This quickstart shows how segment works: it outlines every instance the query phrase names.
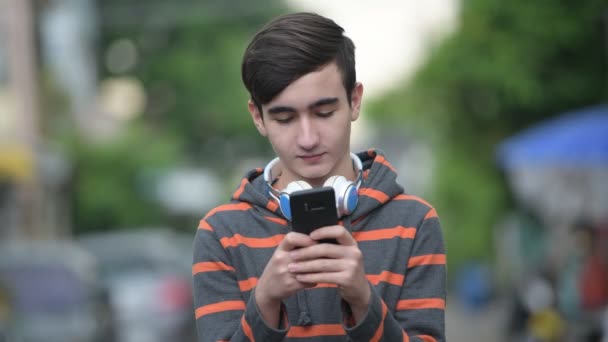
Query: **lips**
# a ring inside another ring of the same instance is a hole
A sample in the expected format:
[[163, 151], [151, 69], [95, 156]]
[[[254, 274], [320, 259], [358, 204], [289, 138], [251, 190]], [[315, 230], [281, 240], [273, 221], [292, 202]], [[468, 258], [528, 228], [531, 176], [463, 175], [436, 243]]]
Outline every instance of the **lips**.
[[324, 153], [321, 153], [319, 154], [303, 155], [299, 156], [299, 158], [307, 162], [312, 163], [317, 162], [323, 157]]

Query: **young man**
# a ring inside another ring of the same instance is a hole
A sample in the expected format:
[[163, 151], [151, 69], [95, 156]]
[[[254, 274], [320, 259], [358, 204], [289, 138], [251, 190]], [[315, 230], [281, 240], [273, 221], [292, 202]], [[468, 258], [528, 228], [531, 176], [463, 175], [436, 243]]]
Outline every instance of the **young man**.
[[[371, 149], [355, 155], [349, 152], [351, 123], [358, 118], [363, 92], [363, 85], [355, 80], [354, 44], [332, 20], [310, 13], [284, 15], [272, 21], [255, 35], [245, 52], [242, 65], [243, 81], [251, 96], [248, 107], [257, 130], [268, 139], [278, 157], [264, 168], [253, 170], [246, 174], [229, 203], [213, 209], [201, 221], [195, 237], [193, 267], [195, 310], [199, 341], [445, 341], [444, 316], [446, 285], [445, 254], [441, 230], [435, 210], [424, 200], [403, 193], [403, 188], [397, 183], [395, 170], [380, 151]], [[340, 221], [339, 225], [322, 227], [307, 235], [291, 231], [286, 199], [290, 193], [309, 187], [324, 186], [334, 186]], [[320, 243], [324, 239], [336, 239], [337, 243]]]

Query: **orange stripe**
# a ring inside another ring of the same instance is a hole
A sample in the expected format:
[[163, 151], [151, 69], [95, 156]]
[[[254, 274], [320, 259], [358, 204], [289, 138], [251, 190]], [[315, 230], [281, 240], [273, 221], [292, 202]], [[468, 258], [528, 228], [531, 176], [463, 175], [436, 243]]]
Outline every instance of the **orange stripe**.
[[426, 205], [430, 208], [432, 207], [429, 203], [419, 197], [411, 195], [401, 194], [394, 197], [395, 200], [413, 200], [422, 203]]
[[409, 337], [405, 331], [403, 331], [403, 342], [408, 342], [410, 341]]
[[355, 225], [357, 224], [364, 219], [367, 218], [367, 215], [363, 215], [359, 217], [350, 223], [352, 224], [350, 225]]
[[252, 238], [243, 236], [239, 234], [236, 234], [231, 237], [227, 237], [220, 239], [220, 242], [224, 248], [232, 247], [236, 247], [240, 245], [244, 245], [248, 247], [255, 248], [269, 248], [278, 246], [283, 239], [285, 235], [281, 234], [276, 235], [266, 238]]
[[229, 311], [236, 310], [245, 310], [246, 305], [244, 301], [238, 300], [236, 301], [226, 301], [207, 305], [197, 308], [195, 312], [195, 315], [197, 319], [205, 315], [211, 314], [219, 312]]
[[384, 271], [377, 275], [366, 275], [367, 279], [374, 285], [376, 285], [380, 282], [385, 282], [393, 285], [402, 286], [402, 285], [404, 281], [404, 277], [403, 275], [386, 271]]
[[198, 229], [201, 229], [211, 231], [213, 232], [213, 227], [208, 224], [203, 218], [199, 223]]
[[254, 277], [252, 277], [245, 280], [239, 281], [238, 284], [241, 291], [244, 292], [248, 291], [254, 288], [257, 284], [258, 278]]
[[384, 323], [387, 313], [387, 309], [386, 305], [383, 301], [382, 304], [382, 320], [374, 335], [370, 341], [371, 342], [379, 342], [382, 338], [384, 330]]
[[389, 196], [387, 195], [383, 192], [375, 189], [369, 188], [360, 188], [358, 192], [360, 196], [367, 196], [376, 199], [377, 201], [381, 203], [385, 203], [389, 200]]
[[422, 299], [417, 299], [401, 300], [397, 303], [396, 310], [405, 310], [426, 309], [445, 309], [445, 302], [443, 299], [435, 298], [420, 298]]
[[437, 213], [435, 209], [436, 208], [431, 208], [431, 209], [426, 215], [424, 218], [425, 219], [434, 218], [438, 217]]
[[248, 181], [245, 177], [244, 180], [243, 178], [239, 187], [235, 192], [233, 195], [234, 200], [235, 199], [239, 199], [240, 196], [243, 192], [245, 188], [246, 184], [248, 184]]
[[287, 220], [279, 218], [274, 217], [264, 216], [265, 219], [279, 224], [285, 226], [289, 225], [288, 224]]
[[428, 265], [446, 265], [446, 254], [427, 254], [429, 255], [424, 255], [412, 257], [411, 256], [408, 262], [408, 268], [419, 266]]
[[416, 228], [409, 228], [401, 226], [398, 226], [393, 228], [379, 229], [371, 231], [359, 232], [353, 232], [352, 234], [357, 242], [390, 239], [397, 237], [404, 239], [413, 239], [416, 234]]
[[427, 335], [418, 335], [417, 337], [421, 339], [422, 341], [427, 342], [436, 342], [436, 339], [431, 336]]
[[277, 203], [273, 200], [269, 200], [266, 206], [267, 209], [273, 212], [277, 210], [279, 207]]
[[250, 326], [246, 320], [245, 319], [244, 314], [241, 320], [241, 323], [245, 336], [248, 337], [249, 341], [254, 342], [255, 342], [255, 338], [254, 338], [252, 330]]
[[380, 155], [376, 157], [375, 161], [376, 161], [386, 166], [392, 171], [396, 173], [397, 173], [396, 169], [382, 156]]
[[192, 275], [199, 273], [215, 271], [230, 271], [235, 272], [234, 268], [222, 262], [201, 262], [194, 264], [192, 267]]
[[250, 204], [243, 202], [234, 204], [225, 204], [214, 208], [210, 211], [207, 214], [204, 218], [205, 219], [214, 215], [215, 213], [223, 211], [242, 211], [250, 209], [252, 207]]
[[290, 328], [287, 334], [287, 337], [298, 338], [312, 337], [319, 336], [342, 336], [346, 334], [341, 324], [326, 324], [324, 325], [298, 326], [294, 326]]

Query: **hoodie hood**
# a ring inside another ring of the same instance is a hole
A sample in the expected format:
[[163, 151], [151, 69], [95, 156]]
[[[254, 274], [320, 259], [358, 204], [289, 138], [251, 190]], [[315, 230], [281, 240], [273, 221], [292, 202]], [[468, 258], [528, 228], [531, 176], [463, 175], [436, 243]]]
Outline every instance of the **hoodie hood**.
[[[395, 169], [386, 159], [383, 152], [378, 149], [370, 149], [356, 154], [361, 159], [363, 166], [363, 180], [358, 190], [359, 198], [356, 209], [349, 215], [343, 219], [349, 223], [367, 215], [379, 207], [386, 203], [392, 198], [404, 192], [403, 189], [397, 182], [397, 174]], [[232, 196], [233, 201], [245, 202], [250, 204], [255, 207], [264, 209], [285, 220], [278, 204], [270, 195], [268, 185], [263, 177], [263, 168], [256, 168], [246, 173], [239, 186]]]

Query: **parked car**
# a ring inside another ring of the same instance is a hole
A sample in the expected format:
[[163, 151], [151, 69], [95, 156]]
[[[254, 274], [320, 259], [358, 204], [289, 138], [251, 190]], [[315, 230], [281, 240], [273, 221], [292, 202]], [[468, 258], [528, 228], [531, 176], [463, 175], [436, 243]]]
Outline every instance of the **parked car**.
[[108, 325], [107, 298], [99, 284], [97, 269], [94, 257], [70, 241], [12, 241], [0, 242], [0, 340], [25, 342], [48, 341], [66, 342], [73, 341], [105, 341], [112, 335]]
[[95, 256], [100, 264], [104, 284], [107, 290], [113, 318], [113, 326], [117, 342], [193, 341], [196, 335], [194, 321], [191, 281], [191, 256], [192, 236], [185, 236], [163, 228], [159, 229], [140, 229], [89, 234], [78, 238], [81, 245]]

